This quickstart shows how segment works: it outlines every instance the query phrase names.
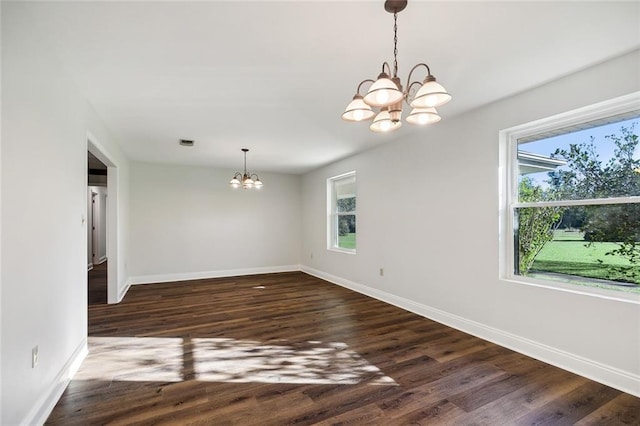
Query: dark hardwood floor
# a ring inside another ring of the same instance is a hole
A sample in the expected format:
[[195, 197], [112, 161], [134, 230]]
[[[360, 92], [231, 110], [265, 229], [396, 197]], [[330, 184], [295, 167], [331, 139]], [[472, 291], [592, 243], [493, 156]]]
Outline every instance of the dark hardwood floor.
[[395, 307], [301, 273], [289, 273], [134, 286], [119, 305], [90, 305], [89, 309], [89, 355], [52, 412], [47, 423], [65, 425], [110, 424], [200, 424], [223, 425], [345, 424], [362, 425], [603, 425], [640, 424], [640, 399], [450, 328]]
[[107, 303], [107, 261], [94, 266], [88, 273], [88, 305], [103, 305]]

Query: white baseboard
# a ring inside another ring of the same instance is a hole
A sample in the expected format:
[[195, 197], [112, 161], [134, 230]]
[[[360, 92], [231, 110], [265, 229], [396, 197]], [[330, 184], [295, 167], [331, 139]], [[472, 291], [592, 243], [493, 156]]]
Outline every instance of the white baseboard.
[[124, 298], [131, 286], [131, 279], [130, 279], [126, 281], [124, 286], [123, 287], [119, 289], [116, 303], [120, 303]]
[[138, 276], [130, 277], [130, 281], [132, 285], [156, 283], [166, 282], [185, 281], [201, 279], [217, 278], [239, 276], [286, 272], [301, 271], [301, 265], [286, 265], [284, 266], [277, 266], [250, 268], [227, 270], [209, 271], [186, 273], [167, 274]]
[[301, 265], [303, 272], [393, 305], [491, 342], [555, 366], [604, 384], [630, 394], [640, 397], [640, 376], [541, 343], [492, 327], [407, 299], [326, 273], [307, 266]]
[[88, 354], [87, 341], [85, 337], [80, 344], [72, 354], [53, 381], [48, 391], [43, 393], [44, 396], [38, 401], [30, 411], [25, 419], [19, 424], [28, 425], [43, 425], [49, 416], [71, 380]]
[[89, 263], [88, 265], [88, 269], [86, 270], [90, 271], [92, 270], [94, 266], [93, 263]]
[[97, 263], [98, 265], [103, 263], [108, 260], [107, 259], [106, 255], [104, 256], [103, 256], [99, 258]]

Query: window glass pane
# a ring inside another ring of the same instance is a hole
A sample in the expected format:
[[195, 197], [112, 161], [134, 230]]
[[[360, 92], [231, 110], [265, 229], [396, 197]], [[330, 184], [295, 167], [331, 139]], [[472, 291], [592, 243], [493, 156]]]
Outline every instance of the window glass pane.
[[338, 236], [337, 247], [341, 248], [350, 249], [356, 249], [356, 216], [352, 214], [347, 214], [345, 215], [338, 215], [337, 220], [338, 232]]
[[640, 204], [613, 204], [607, 205], [568, 207], [536, 207], [515, 209], [514, 226], [515, 274], [538, 278], [571, 282], [590, 286], [623, 289], [627, 291], [640, 293]]
[[640, 196], [640, 151], [638, 134], [640, 129], [640, 121], [636, 118], [624, 121], [518, 144], [518, 153], [519, 201], [524, 202], [551, 200], [573, 200], [633, 196]]
[[354, 196], [349, 196], [351, 197], [340, 198], [336, 200], [337, 211], [340, 212], [354, 212], [356, 209], [356, 197]]

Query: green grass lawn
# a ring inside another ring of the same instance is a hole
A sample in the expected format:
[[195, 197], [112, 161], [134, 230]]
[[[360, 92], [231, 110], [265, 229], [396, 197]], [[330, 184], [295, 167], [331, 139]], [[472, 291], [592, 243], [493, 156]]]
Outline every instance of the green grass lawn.
[[355, 249], [356, 247], [356, 234], [354, 233], [349, 233], [343, 236], [338, 236], [338, 247], [348, 249]]
[[605, 242], [589, 244], [583, 240], [582, 232], [560, 230], [555, 232], [553, 240], [546, 243], [535, 259], [531, 271], [550, 272], [628, 283], [640, 284], [640, 266], [631, 264], [625, 257], [613, 255], [606, 255], [606, 253], [618, 248], [618, 244]]

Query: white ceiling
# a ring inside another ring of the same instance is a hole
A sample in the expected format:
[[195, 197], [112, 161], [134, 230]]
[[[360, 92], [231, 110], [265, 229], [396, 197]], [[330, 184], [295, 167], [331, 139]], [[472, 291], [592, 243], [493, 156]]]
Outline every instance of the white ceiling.
[[[255, 171], [302, 173], [332, 161], [415, 132], [423, 132], [427, 144], [429, 131], [406, 124], [397, 132], [383, 135], [370, 133], [367, 123], [344, 123], [339, 117], [361, 80], [378, 76], [383, 61], [392, 61], [393, 17], [383, 9], [383, 1], [290, 1], [111, 2], [21, 3], [30, 23], [60, 58], [131, 160], [213, 166], [235, 169], [242, 167], [242, 147], [250, 148], [247, 166]], [[431, 2], [410, 0], [407, 9], [398, 15], [399, 73], [404, 83], [413, 64], [427, 62], [436, 78], [453, 94], [453, 101], [440, 109], [443, 120], [640, 47], [640, 2]], [[180, 138], [196, 140], [195, 148], [187, 148], [177, 145]]]

